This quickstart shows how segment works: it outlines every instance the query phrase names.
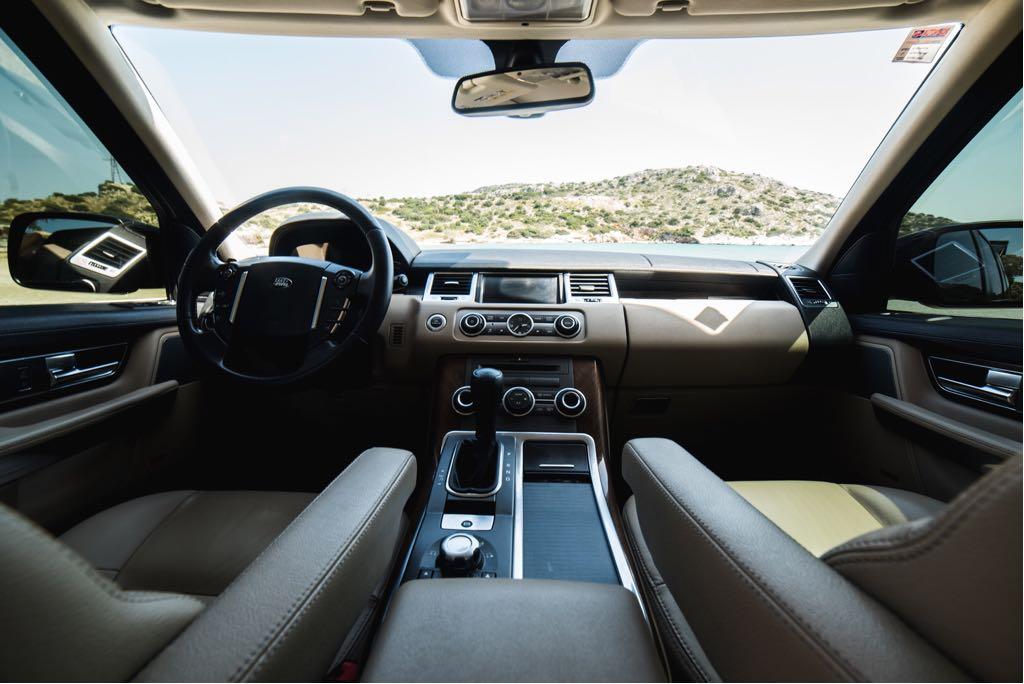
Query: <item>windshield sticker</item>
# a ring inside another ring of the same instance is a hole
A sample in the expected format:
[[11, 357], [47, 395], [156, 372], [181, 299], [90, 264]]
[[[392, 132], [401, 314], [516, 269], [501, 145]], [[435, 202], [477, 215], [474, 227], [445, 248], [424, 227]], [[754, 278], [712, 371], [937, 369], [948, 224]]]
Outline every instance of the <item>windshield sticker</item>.
[[949, 38], [954, 35], [955, 23], [946, 25], [935, 26], [912, 29], [892, 60], [894, 62], [921, 63], [929, 63], [933, 62]]

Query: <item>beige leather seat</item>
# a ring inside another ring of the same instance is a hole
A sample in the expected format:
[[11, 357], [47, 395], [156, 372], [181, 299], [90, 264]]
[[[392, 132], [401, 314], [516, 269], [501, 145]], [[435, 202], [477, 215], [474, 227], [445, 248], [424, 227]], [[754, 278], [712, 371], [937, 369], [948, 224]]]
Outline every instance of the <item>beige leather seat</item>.
[[188, 491], [171, 491], [135, 499], [106, 510], [86, 520], [59, 538], [103, 574], [125, 589], [170, 592], [189, 595], [205, 600], [218, 596], [313, 499], [314, 494], [285, 492], [235, 491], [206, 492]]
[[0, 504], [0, 626], [0, 672], [5, 680], [96, 681], [148, 680], [179, 681], [323, 680], [347, 635], [361, 623], [378, 587], [384, 584], [402, 541], [405, 524], [403, 509], [415, 485], [416, 463], [412, 453], [379, 447], [364, 452], [319, 495], [266, 492], [168, 492], [129, 501], [86, 520], [58, 540], [12, 510]]
[[937, 500], [915, 493], [887, 487], [841, 484], [811, 481], [741, 481], [728, 483], [731, 488], [739, 494], [802, 546], [816, 556], [821, 556], [830, 550], [858, 536], [890, 526], [924, 518], [937, 514], [944, 506]]
[[1019, 681], [1022, 676], [1022, 483], [1020, 454], [1009, 459], [947, 505], [900, 490], [814, 482], [723, 482], [674, 442], [661, 439], [637, 439], [625, 445], [622, 470], [634, 493], [624, 510], [627, 533], [674, 678], [695, 680], [952, 681], [969, 679]]

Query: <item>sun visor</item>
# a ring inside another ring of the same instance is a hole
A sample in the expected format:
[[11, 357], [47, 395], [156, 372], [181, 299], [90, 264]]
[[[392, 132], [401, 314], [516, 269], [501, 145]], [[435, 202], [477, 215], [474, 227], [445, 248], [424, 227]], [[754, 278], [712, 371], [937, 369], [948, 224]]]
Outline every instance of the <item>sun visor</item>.
[[612, 0], [613, 7], [618, 14], [626, 16], [650, 16], [657, 12], [684, 11], [693, 16], [747, 15], [814, 12], [829, 12], [891, 7], [907, 4], [915, 4], [922, 0], [665, 0]]
[[238, 12], [264, 14], [297, 14], [355, 16], [363, 15], [368, 11], [394, 11], [401, 17], [430, 17], [438, 11], [440, 0], [144, 0], [149, 4], [171, 9], [225, 12]]

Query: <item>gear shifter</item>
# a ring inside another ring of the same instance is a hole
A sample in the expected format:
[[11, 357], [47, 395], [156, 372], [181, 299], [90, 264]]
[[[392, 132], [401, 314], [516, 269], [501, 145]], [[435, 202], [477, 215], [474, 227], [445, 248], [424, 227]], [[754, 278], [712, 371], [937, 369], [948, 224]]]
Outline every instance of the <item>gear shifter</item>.
[[495, 489], [500, 481], [499, 464], [499, 448], [496, 437], [496, 418], [498, 401], [503, 385], [503, 376], [500, 370], [488, 368], [478, 368], [472, 372], [470, 387], [473, 404], [476, 410], [476, 423], [475, 438], [460, 442], [453, 460], [451, 486], [456, 493], [467, 494], [486, 494]]

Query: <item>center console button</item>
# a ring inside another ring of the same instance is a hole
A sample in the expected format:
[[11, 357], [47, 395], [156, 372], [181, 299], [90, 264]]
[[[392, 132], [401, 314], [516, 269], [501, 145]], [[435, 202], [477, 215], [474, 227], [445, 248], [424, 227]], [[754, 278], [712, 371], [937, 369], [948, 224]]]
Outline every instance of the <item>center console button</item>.
[[503, 407], [508, 414], [517, 417], [524, 416], [530, 413], [534, 408], [536, 401], [532, 392], [527, 387], [517, 386], [507, 390], [503, 396], [502, 401]]
[[463, 333], [468, 336], [475, 336], [481, 334], [484, 330], [486, 326], [486, 322], [483, 316], [477, 313], [468, 313], [462, 317], [460, 324], [460, 328]]
[[558, 317], [555, 322], [554, 327], [556, 332], [560, 335], [567, 338], [576, 336], [580, 331], [581, 326], [579, 320], [574, 316], [566, 314]]
[[534, 322], [531, 316], [525, 313], [519, 312], [510, 315], [507, 321], [507, 328], [512, 335], [521, 337], [530, 334], [534, 327]]
[[429, 316], [426, 321], [426, 326], [428, 330], [435, 332], [442, 330], [447, 324], [447, 320], [445, 316], [439, 313], [434, 313]]

